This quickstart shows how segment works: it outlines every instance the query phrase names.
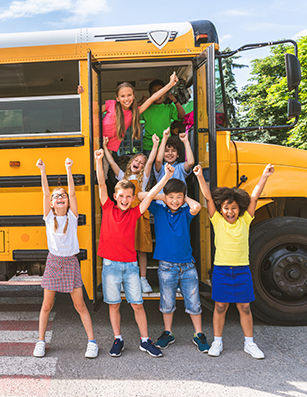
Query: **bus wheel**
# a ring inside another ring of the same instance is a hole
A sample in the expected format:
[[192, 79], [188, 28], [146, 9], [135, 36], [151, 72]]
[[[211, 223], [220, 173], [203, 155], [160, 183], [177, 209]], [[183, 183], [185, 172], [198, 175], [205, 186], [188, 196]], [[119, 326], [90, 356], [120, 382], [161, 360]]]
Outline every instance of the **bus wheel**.
[[269, 219], [258, 224], [251, 228], [250, 241], [250, 261], [256, 299], [251, 305], [253, 313], [260, 319], [272, 324], [281, 325], [302, 325], [307, 324], [307, 219], [292, 217], [278, 217]]

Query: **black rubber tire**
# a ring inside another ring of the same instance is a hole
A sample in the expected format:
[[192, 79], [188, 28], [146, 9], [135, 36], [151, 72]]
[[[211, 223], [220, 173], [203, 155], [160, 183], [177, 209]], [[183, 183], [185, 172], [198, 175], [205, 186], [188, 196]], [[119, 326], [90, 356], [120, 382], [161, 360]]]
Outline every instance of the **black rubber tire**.
[[253, 314], [262, 320], [268, 323], [278, 325], [303, 325], [307, 324], [307, 219], [292, 217], [278, 217], [269, 219], [258, 224], [251, 228], [250, 237], [250, 261], [256, 299], [251, 305]]

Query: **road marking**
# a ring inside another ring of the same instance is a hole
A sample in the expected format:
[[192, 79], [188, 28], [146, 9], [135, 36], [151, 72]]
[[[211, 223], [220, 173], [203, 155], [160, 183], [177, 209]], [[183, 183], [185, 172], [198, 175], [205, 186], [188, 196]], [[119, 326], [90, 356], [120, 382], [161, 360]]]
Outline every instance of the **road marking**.
[[31, 377], [43, 375], [46, 376], [54, 376], [56, 370], [57, 358], [45, 357], [42, 359], [34, 357], [11, 357], [5, 356], [7, 357], [0, 357], [0, 374], [7, 376], [31, 376]]
[[[39, 335], [38, 329], [37, 331], [0, 331], [0, 343], [8, 342], [19, 343], [17, 342], [28, 343], [36, 343], [38, 339]], [[45, 339], [46, 343], [50, 343], [52, 335], [52, 331], [47, 331], [45, 337]]]

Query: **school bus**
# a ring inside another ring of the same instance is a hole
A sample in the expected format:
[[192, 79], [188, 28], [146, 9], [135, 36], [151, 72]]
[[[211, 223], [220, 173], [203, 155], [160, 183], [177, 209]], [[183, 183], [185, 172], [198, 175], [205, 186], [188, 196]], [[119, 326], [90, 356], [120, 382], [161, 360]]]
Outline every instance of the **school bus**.
[[[101, 300], [101, 276], [102, 262], [97, 253], [101, 215], [93, 157], [94, 150], [100, 147], [102, 142], [101, 103], [108, 99], [113, 99], [116, 87], [120, 82], [129, 81], [135, 88], [137, 99], [147, 94], [149, 82], [157, 78], [167, 82], [173, 70], [180, 79], [177, 97], [194, 111], [194, 125], [188, 135], [197, 162], [202, 164], [205, 176], [211, 186], [240, 186], [250, 193], [268, 162], [275, 164], [276, 172], [267, 185], [260, 199], [251, 229], [250, 255], [256, 298], [252, 306], [254, 314], [272, 324], [304, 324], [307, 319], [307, 189], [307, 155], [305, 151], [278, 146], [232, 140], [227, 115], [221, 60], [228, 55], [220, 53], [216, 29], [211, 22], [203, 20], [191, 22], [106, 28], [95, 28], [0, 35], [0, 280], [6, 280], [23, 272], [42, 275], [47, 252], [46, 236], [42, 214], [42, 195], [39, 170], [35, 165], [39, 157], [45, 162], [50, 187], [67, 184], [64, 163], [66, 156], [74, 159], [73, 172], [80, 215], [78, 233], [80, 248], [79, 258], [84, 285], [89, 298], [96, 308]], [[188, 193], [203, 204], [202, 213], [191, 223], [192, 243], [199, 273], [202, 300], [205, 305], [213, 307], [210, 299], [213, 240], [205, 202], [200, 194], [196, 178], [192, 175], [188, 180]], [[287, 56], [289, 89], [295, 89], [296, 97], [289, 100], [290, 116], [299, 117], [297, 90], [299, 82], [299, 66], [296, 55]], [[120, 154], [141, 149], [141, 143], [127, 139], [122, 145]], [[80, 83], [84, 88], [84, 93], [78, 96], [77, 87]], [[262, 46], [270, 43], [261, 43], [254, 46]], [[158, 297], [148, 293], [148, 298]]]

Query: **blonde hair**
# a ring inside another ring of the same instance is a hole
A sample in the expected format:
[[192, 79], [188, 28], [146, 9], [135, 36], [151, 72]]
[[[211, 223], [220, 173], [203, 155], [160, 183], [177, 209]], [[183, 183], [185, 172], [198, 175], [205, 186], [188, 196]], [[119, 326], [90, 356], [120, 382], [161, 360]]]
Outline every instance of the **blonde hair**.
[[135, 194], [135, 186], [131, 181], [124, 179], [116, 183], [114, 190], [116, 194], [118, 191], [119, 190], [124, 189], [122, 190], [128, 189], [132, 189], [133, 193], [134, 196]]
[[[58, 228], [58, 223], [57, 221], [55, 209], [52, 206], [51, 209], [54, 215], [54, 232], [56, 232]], [[66, 222], [63, 231], [64, 235], [66, 233], [68, 226], [68, 213], [70, 206], [68, 200], [68, 205], [67, 210], [65, 216], [66, 214]], [[54, 193], [61, 190], [65, 192], [67, 195], [69, 201], [69, 196], [67, 192], [64, 188], [60, 187], [58, 187], [53, 190], [51, 194], [51, 200]]]
[[[140, 139], [141, 133], [140, 116], [136, 100], [135, 101], [135, 97], [129, 109], [132, 113], [132, 126], [133, 130], [132, 139]], [[125, 132], [126, 132], [124, 115], [120, 102], [117, 101], [115, 106], [116, 116], [116, 129], [117, 137], [121, 142], [124, 138]], [[122, 88], [131, 88], [135, 96], [134, 88], [130, 83], [124, 82], [117, 87], [116, 92], [116, 96], [117, 98], [119, 93]]]
[[127, 165], [125, 173], [123, 179], [130, 179], [128, 178], [132, 175], [131, 166], [132, 163], [137, 157], [142, 156], [145, 160], [145, 162], [143, 168], [138, 172], [137, 176], [137, 180], [138, 186], [141, 191], [143, 190], [143, 182], [145, 166], [148, 159], [147, 158], [143, 153], [138, 153], [131, 157]]

